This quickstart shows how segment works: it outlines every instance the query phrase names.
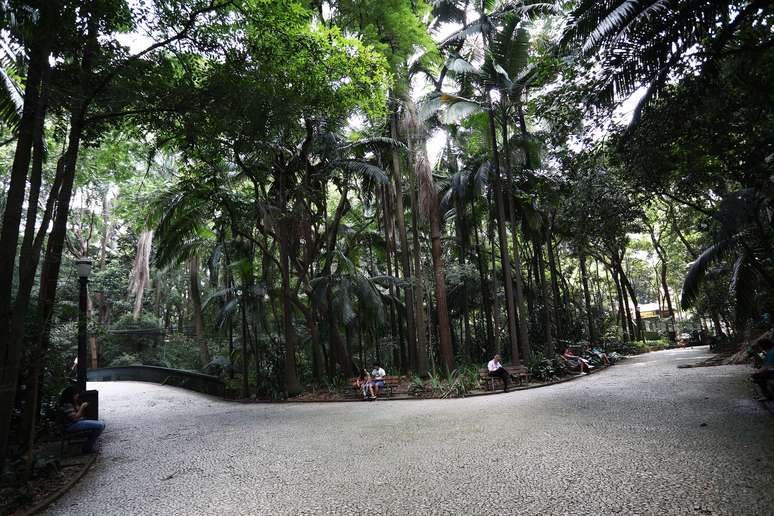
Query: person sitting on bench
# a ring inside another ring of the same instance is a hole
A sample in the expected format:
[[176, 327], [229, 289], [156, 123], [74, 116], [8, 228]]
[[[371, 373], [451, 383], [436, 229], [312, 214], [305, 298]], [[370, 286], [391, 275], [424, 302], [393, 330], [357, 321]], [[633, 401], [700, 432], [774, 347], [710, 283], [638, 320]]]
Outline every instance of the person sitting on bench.
[[575, 355], [570, 349], [571, 348], [566, 348], [562, 356], [566, 359], [568, 364], [573, 368], [578, 368], [581, 374], [586, 374], [590, 371], [590, 367], [587, 360]]
[[373, 362], [373, 370], [371, 371], [372, 383], [373, 392], [375, 397], [378, 397], [380, 389], [384, 387], [385, 383], [384, 377], [386, 376], [386, 372], [377, 362]]
[[373, 385], [370, 374], [368, 372], [365, 368], [363, 368], [356, 382], [356, 387], [362, 390], [363, 400], [370, 399], [375, 399]]
[[774, 379], [774, 343], [769, 339], [764, 337], [758, 340], [757, 344], [761, 350], [765, 353], [762, 366], [751, 375], [753, 380], [761, 390], [762, 395], [757, 399], [760, 401], [768, 401], [774, 399], [768, 387], [767, 382]]
[[508, 372], [504, 369], [501, 363], [501, 358], [499, 354], [496, 354], [491, 361], [489, 361], [487, 365], [488, 373], [490, 377], [495, 377], [499, 378], [503, 381], [504, 387], [504, 392], [508, 392], [509, 386], [510, 376]]
[[80, 391], [74, 386], [69, 386], [64, 389], [60, 395], [59, 404], [60, 409], [64, 417], [64, 432], [70, 432], [89, 431], [89, 436], [86, 443], [82, 449], [82, 453], [92, 453], [94, 445], [98, 437], [105, 430], [105, 424], [100, 421], [85, 419], [84, 412], [88, 406], [88, 402], [79, 403], [79, 399]]

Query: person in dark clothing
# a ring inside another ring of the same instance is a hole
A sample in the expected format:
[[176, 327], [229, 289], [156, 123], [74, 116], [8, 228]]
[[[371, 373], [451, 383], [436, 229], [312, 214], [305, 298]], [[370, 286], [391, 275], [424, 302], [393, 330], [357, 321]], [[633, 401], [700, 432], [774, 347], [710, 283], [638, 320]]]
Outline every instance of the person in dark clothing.
[[762, 338], [756, 343], [765, 354], [762, 366], [751, 375], [753, 380], [758, 386], [762, 394], [759, 401], [768, 401], [773, 399], [767, 384], [769, 380], [774, 380], [774, 344], [769, 338]]
[[89, 420], [85, 419], [84, 414], [89, 402], [79, 403], [79, 390], [74, 386], [69, 386], [64, 389], [60, 395], [59, 404], [59, 408], [64, 418], [64, 432], [89, 431], [89, 436], [86, 444], [81, 451], [84, 453], [92, 453], [96, 440], [105, 429], [105, 425], [102, 421]]

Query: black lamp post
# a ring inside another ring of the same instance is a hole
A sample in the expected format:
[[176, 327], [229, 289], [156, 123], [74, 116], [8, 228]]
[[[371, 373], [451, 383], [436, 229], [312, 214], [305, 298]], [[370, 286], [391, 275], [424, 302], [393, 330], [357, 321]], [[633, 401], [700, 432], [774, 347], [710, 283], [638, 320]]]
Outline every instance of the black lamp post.
[[86, 257], [83, 257], [75, 261], [77, 267], [80, 287], [79, 292], [78, 340], [77, 367], [77, 386], [82, 393], [86, 388], [87, 368], [87, 321], [86, 317], [87, 305], [87, 289], [88, 281], [91, 271], [92, 260]]

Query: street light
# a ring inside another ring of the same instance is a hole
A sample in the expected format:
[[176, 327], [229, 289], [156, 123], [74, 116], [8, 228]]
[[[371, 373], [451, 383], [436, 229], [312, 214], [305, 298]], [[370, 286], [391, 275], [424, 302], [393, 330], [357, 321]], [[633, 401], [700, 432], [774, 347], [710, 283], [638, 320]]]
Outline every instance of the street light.
[[77, 366], [77, 386], [82, 393], [86, 388], [87, 354], [87, 322], [86, 318], [87, 304], [87, 289], [88, 281], [91, 271], [92, 260], [86, 257], [83, 257], [75, 261], [77, 268], [80, 288], [79, 293], [78, 339]]

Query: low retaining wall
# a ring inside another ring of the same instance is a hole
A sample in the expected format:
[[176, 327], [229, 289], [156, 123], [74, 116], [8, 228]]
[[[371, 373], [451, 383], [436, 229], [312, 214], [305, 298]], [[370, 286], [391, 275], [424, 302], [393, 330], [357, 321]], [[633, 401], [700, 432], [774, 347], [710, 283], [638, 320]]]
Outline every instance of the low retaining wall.
[[111, 367], [88, 370], [86, 380], [95, 382], [100, 381], [141, 381], [181, 387], [206, 394], [225, 397], [225, 385], [219, 377], [189, 371], [152, 366], [121, 366], [119, 367]]

